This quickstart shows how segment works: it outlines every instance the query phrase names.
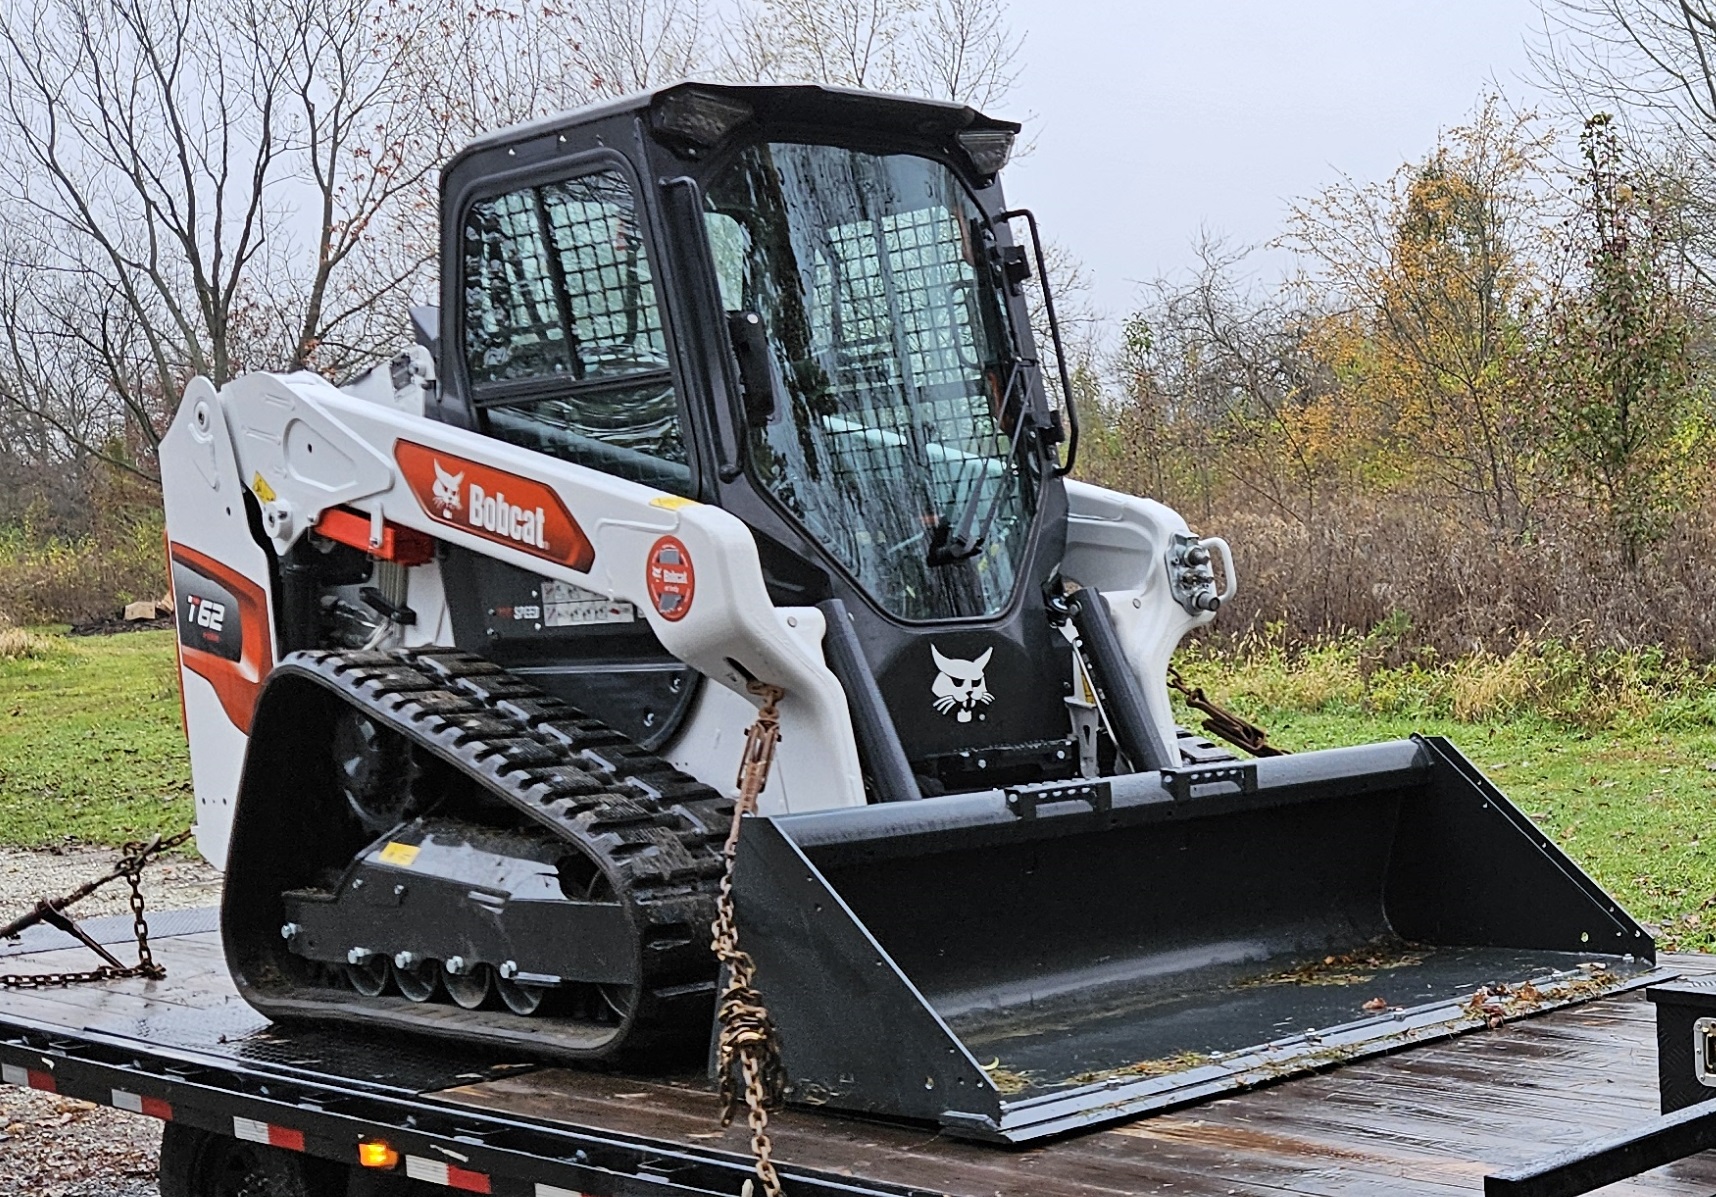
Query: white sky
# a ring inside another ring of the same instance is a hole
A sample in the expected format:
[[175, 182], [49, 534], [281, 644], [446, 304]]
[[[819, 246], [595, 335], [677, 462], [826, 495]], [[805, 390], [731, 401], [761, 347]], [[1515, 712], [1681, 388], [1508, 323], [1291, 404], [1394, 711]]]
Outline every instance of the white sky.
[[[1542, 21], [1532, 0], [1022, 0], [1011, 0], [1012, 21], [1026, 34], [1019, 85], [992, 114], [1025, 120], [1036, 148], [1004, 176], [1010, 202], [1034, 208], [1049, 238], [1066, 244], [1091, 273], [1097, 306], [1114, 316], [1131, 310], [1140, 280], [1185, 272], [1201, 226], [1241, 244], [1264, 242], [1280, 232], [1291, 200], [1320, 190], [1344, 172], [1360, 180], [1378, 179], [1430, 150], [1438, 129], [1461, 123], [1489, 81], [1497, 81], [1516, 104], [1530, 104], [1526, 45]], [[1278, 255], [1255, 260], [1263, 279], [1279, 275], [1286, 262]]]

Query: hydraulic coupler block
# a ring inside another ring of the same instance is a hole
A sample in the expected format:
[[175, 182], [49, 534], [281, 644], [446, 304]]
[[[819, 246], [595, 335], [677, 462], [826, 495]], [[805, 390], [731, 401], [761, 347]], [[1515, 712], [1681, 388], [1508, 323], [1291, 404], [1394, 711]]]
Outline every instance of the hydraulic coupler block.
[[[1166, 555], [1166, 564], [1172, 596], [1188, 613], [1194, 615], [1216, 611], [1235, 591], [1235, 573], [1230, 550], [1225, 541], [1215, 538], [1202, 538], [1190, 533], [1174, 533]], [[1221, 555], [1226, 584], [1218, 591], [1212, 558], [1214, 554]]]

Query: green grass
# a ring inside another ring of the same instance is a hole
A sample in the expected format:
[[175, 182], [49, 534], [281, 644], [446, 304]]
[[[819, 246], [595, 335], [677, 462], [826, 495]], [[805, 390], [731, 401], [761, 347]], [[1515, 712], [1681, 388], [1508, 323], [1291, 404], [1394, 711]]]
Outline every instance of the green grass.
[[111, 845], [188, 826], [194, 816], [188, 757], [182, 728], [171, 631], [148, 631], [104, 637], [74, 638], [8, 629], [0, 635], [0, 846], [40, 847], [72, 843]]
[[[1681, 950], [1716, 951], [1716, 705], [1716, 677], [1703, 667], [1667, 662], [1646, 654], [1580, 654], [1557, 645], [1531, 645], [1508, 658], [1474, 658], [1438, 668], [1421, 662], [1385, 667], [1367, 660], [1366, 646], [1355, 642], [1296, 654], [1253, 645], [1240, 655], [1195, 657], [1181, 666], [1189, 681], [1269, 730], [1273, 744], [1299, 751], [1391, 739], [1417, 732], [1446, 736], [1602, 886], [1657, 932], [1660, 947]], [[1182, 720], [1193, 727], [1195, 715], [1182, 711]]]

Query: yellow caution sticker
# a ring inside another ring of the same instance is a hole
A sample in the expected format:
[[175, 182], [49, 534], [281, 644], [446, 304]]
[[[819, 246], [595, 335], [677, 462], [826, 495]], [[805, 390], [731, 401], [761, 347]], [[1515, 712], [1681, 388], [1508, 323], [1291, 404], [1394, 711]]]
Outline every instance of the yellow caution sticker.
[[686, 507], [699, 505], [696, 500], [674, 495], [664, 495], [651, 500], [650, 505], [665, 510], [676, 510]]
[[378, 859], [383, 863], [400, 867], [411, 867], [420, 852], [420, 846], [398, 842], [388, 842], [378, 855]]
[[261, 502], [268, 503], [274, 502], [277, 497], [276, 493], [258, 470], [254, 475], [251, 487], [252, 491]]

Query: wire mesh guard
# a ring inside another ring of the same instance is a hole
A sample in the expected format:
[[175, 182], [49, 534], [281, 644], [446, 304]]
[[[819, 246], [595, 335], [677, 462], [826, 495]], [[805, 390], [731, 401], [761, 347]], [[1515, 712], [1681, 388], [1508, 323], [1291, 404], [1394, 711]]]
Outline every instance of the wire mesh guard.
[[[974, 264], [973, 238], [983, 218], [951, 173], [933, 161], [904, 155], [880, 156], [824, 146], [774, 145], [749, 150], [712, 190], [711, 242], [719, 260], [732, 254], [732, 236], [720, 234], [722, 219], [745, 225], [745, 284], [739, 301], [760, 311], [770, 332], [790, 407], [753, 441], [753, 456], [770, 487], [886, 606], [909, 619], [990, 614], [1004, 606], [1012, 591], [1016, 543], [1028, 526], [1031, 494], [1021, 477], [1002, 416], [1018, 395], [1006, 395], [1005, 364], [1013, 359], [1000, 306]], [[961, 565], [931, 564], [932, 543], [994, 507], [986, 551]]]
[[659, 304], [630, 186], [623, 174], [610, 170], [509, 192], [474, 204], [465, 220], [464, 303], [465, 350], [471, 381], [495, 436], [670, 490], [688, 472], [662, 468], [686, 463]]

